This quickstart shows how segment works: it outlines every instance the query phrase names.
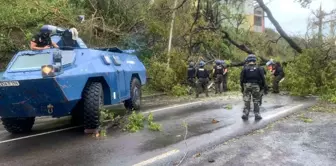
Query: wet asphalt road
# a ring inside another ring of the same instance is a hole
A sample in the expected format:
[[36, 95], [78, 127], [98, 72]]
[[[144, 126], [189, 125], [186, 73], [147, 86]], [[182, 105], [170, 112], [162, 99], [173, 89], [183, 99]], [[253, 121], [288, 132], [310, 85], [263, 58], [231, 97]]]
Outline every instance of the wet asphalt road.
[[[165, 98], [157, 98], [144, 102], [143, 112], [153, 111], [155, 121], [162, 124], [162, 132], [153, 132], [146, 129], [136, 133], [128, 133], [116, 128], [112, 128], [108, 129], [106, 138], [95, 138], [91, 135], [84, 135], [82, 129], [78, 128], [52, 133], [45, 133], [52, 131], [65, 128], [70, 127], [69, 122], [67, 118], [60, 119], [52, 121], [39, 121], [34, 127], [34, 132], [29, 135], [17, 135], [13, 136], [0, 127], [0, 165], [26, 165], [104, 165], [115, 166], [132, 165], [136, 164], [141, 165], [172, 165], [177, 163], [184, 156], [184, 152], [188, 152], [186, 156], [190, 156], [201, 150], [213, 145], [220, 143], [224, 139], [228, 139], [253, 129], [259, 125], [266, 125], [267, 121], [275, 117], [275, 113], [279, 117], [282, 110], [289, 110], [293, 107], [300, 108], [312, 104], [311, 100], [290, 97], [277, 95], [268, 95], [265, 99], [261, 112], [264, 118], [261, 122], [254, 122], [253, 113], [249, 122], [243, 122], [240, 118], [243, 105], [240, 96], [226, 97], [217, 97], [213, 99], [205, 99], [191, 103], [180, 105], [186, 101], [170, 101], [180, 106], [168, 105]], [[35, 136], [31, 134], [43, 133], [45, 135]], [[184, 122], [188, 125], [188, 130], [183, 126]], [[214, 118], [219, 123], [211, 123]], [[187, 131], [186, 141], [183, 139]]]

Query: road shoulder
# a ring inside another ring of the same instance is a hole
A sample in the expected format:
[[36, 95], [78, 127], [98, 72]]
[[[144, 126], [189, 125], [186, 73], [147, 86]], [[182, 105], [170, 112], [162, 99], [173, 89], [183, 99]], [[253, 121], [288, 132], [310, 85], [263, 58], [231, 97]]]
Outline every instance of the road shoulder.
[[336, 109], [336, 105], [325, 105], [324, 107], [318, 106], [312, 107], [312, 109], [303, 110], [269, 125], [266, 128], [257, 130], [243, 137], [232, 139], [209, 150], [204, 152], [197, 153], [192, 157], [185, 160], [184, 165], [209, 165], [211, 162], [211, 165], [315, 165], [336, 165], [336, 150], [334, 146], [336, 143], [335, 135], [336, 137], [336, 112], [332, 113]]

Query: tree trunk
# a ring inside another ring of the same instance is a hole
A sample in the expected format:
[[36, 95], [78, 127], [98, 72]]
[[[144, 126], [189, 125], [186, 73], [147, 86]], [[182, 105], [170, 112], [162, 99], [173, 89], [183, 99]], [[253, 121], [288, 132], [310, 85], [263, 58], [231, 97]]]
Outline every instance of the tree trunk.
[[273, 16], [271, 12], [268, 7], [264, 4], [263, 0], [256, 0], [261, 8], [267, 13], [267, 16], [272, 23], [276, 28], [279, 33], [288, 43], [291, 47], [299, 53], [302, 53], [302, 49], [290, 38], [282, 28], [280, 25]]

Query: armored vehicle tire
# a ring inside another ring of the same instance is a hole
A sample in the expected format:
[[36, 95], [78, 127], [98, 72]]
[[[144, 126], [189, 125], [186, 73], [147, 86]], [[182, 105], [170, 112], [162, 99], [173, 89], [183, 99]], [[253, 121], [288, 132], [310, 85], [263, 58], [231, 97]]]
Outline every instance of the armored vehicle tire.
[[84, 118], [84, 128], [87, 129], [97, 129], [100, 125], [100, 120], [99, 122], [100, 116], [100, 110], [103, 105], [103, 88], [101, 83], [97, 82], [93, 82], [89, 84], [88, 84], [84, 90], [83, 95]]
[[71, 123], [74, 125], [83, 125], [84, 121], [83, 105], [83, 100], [80, 100], [72, 111], [71, 114], [72, 118], [71, 119]]
[[141, 102], [141, 84], [138, 78], [133, 78], [131, 82], [131, 86], [130, 91], [131, 98], [125, 101], [124, 104], [125, 108], [129, 110], [140, 110]]
[[33, 126], [35, 121], [35, 117], [29, 117], [27, 118], [1, 118], [3, 124], [5, 129], [9, 132], [15, 134], [21, 133], [25, 133], [31, 131], [31, 130]]

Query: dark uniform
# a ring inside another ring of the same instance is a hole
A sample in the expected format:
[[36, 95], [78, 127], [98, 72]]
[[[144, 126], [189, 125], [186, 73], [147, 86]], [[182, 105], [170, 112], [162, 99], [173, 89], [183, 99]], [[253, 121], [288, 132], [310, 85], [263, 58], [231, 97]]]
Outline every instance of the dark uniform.
[[195, 88], [196, 87], [195, 80], [196, 68], [195, 70], [194, 64], [192, 61], [189, 65], [187, 73], [187, 80], [188, 84], [191, 88]]
[[221, 88], [222, 87], [220, 87], [223, 82], [224, 66], [220, 63], [221, 62], [217, 60], [216, 63], [216, 64], [213, 68], [214, 73], [212, 74], [214, 74], [213, 78], [215, 79], [215, 92], [217, 95], [218, 91], [220, 93], [222, 93]]
[[51, 48], [52, 44], [52, 41], [49, 35], [50, 34], [44, 33], [39, 33], [35, 35], [34, 35], [32, 39], [32, 42], [35, 42], [37, 47], [41, 47], [50, 46]]
[[196, 71], [196, 76], [198, 80], [197, 83], [197, 87], [196, 98], [200, 96], [198, 95], [202, 92], [201, 91], [205, 92], [205, 93], [208, 98], [209, 94], [208, 96], [208, 91], [207, 87], [209, 80], [209, 73], [207, 69], [204, 69], [204, 66], [205, 64], [202, 60], [200, 63], [200, 69], [199, 67]]
[[[260, 93], [260, 100], [259, 104], [260, 102], [259, 106], [263, 105], [262, 104], [262, 98], [264, 93], [266, 93], [268, 92], [263, 90], [265, 89], [261, 88]], [[260, 67], [261, 70], [264, 75], [266, 81], [266, 70], [262, 67]], [[267, 86], [266, 84], [265, 86]]]
[[[224, 92], [227, 91], [227, 83], [228, 73], [224, 73], [223, 78], [223, 83], [222, 87], [223, 85], [223, 90]], [[224, 68], [224, 71], [228, 69], [228, 68], [224, 61], [222, 61], [222, 64]]]
[[251, 108], [250, 107], [251, 97], [252, 95], [254, 109], [255, 119], [258, 120], [262, 119], [261, 115], [260, 117], [259, 107], [261, 94], [260, 89], [264, 89], [267, 93], [266, 82], [263, 71], [255, 64], [256, 60], [256, 56], [252, 54], [247, 57], [247, 60], [248, 64], [244, 66], [243, 71], [242, 69], [241, 75], [240, 82], [243, 94], [244, 103], [244, 107], [242, 119], [247, 120]]
[[274, 66], [274, 68], [275, 71], [274, 72], [273, 87], [273, 93], [279, 93], [279, 83], [282, 78], [284, 78], [285, 74], [282, 67], [281, 66], [279, 62], [278, 62], [272, 66]]

